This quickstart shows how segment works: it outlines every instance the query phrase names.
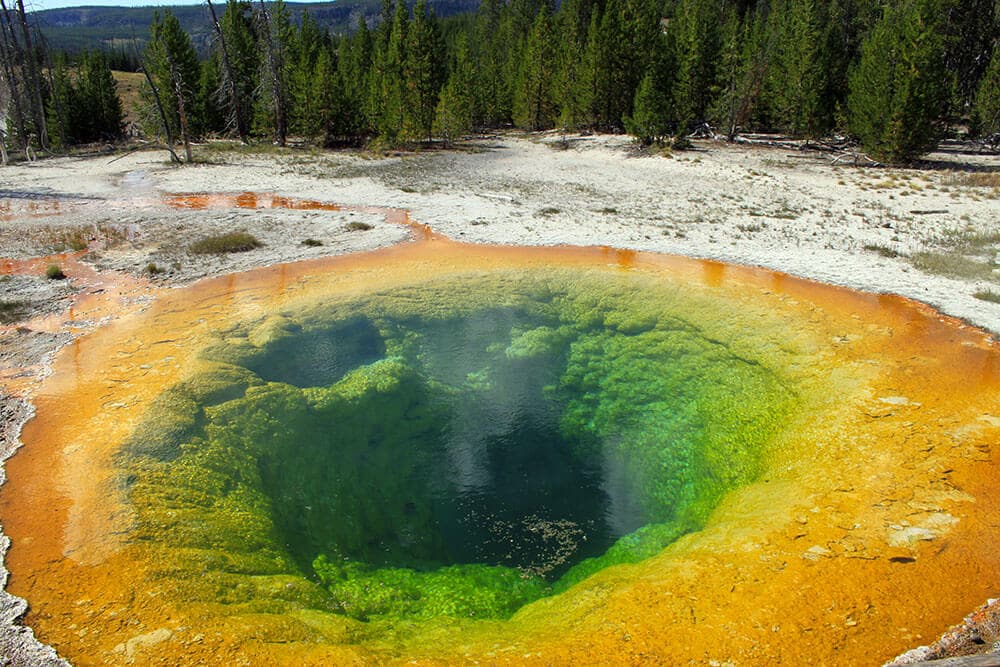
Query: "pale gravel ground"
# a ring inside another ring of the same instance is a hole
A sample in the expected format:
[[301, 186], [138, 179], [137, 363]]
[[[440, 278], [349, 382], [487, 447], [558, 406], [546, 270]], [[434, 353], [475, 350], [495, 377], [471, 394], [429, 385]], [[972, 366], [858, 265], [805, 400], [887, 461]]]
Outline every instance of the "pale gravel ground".
[[[625, 137], [573, 137], [564, 143], [557, 134], [524, 138], [509, 136], [479, 140], [461, 150], [373, 159], [351, 154], [206, 152], [211, 163], [178, 168], [167, 163], [165, 152], [137, 152], [124, 157], [62, 158], [0, 169], [0, 257], [22, 258], [46, 254], [65, 229], [77, 227], [112, 229], [118, 246], [97, 253], [92, 260], [97, 267], [138, 274], [151, 262], [168, 271], [158, 279], [170, 285], [275, 263], [386, 246], [403, 241], [411, 232], [372, 213], [241, 209], [173, 210], [162, 205], [161, 193], [237, 193], [249, 191], [342, 204], [410, 209], [415, 220], [457, 241], [506, 244], [610, 246], [715, 259], [765, 267], [824, 282], [913, 298], [996, 333], [1000, 332], [1000, 305], [973, 298], [978, 289], [1000, 290], [1000, 272], [983, 281], [967, 281], [926, 274], [914, 268], [905, 256], [924, 250], [946, 250], [959, 233], [1000, 236], [1000, 189], [955, 185], [952, 169], [1000, 171], [1000, 156], [933, 154], [930, 168], [919, 170], [863, 169], [832, 165], [826, 156], [784, 148], [752, 148], [709, 143], [669, 158], [638, 155]], [[0, 664], [48, 664], [54, 655], [28, 642], [26, 630], [11, 624], [23, 602], [0, 596]], [[0, 369], [44, 358], [68, 335], [30, 336], [0, 327]], [[188, 255], [186, 245], [204, 235], [246, 228], [266, 244], [261, 250], [223, 257]], [[11, 399], [1, 401], [0, 458], [16, 445], [16, 433], [29, 408]], [[0, 297], [32, 299], [39, 311], [46, 307], [44, 278], [0, 283]], [[888, 259], [863, 247], [878, 244], [902, 254]], [[347, 231], [351, 220], [373, 224], [371, 231]], [[320, 239], [325, 245], [313, 249], [300, 244], [306, 238]], [[911, 210], [946, 212], [918, 216]]]

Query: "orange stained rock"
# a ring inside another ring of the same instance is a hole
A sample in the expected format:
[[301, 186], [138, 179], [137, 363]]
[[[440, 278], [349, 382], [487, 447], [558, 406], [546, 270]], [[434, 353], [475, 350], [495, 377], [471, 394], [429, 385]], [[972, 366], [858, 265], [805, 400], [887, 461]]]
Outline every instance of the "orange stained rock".
[[[738, 664], [874, 664], [934, 638], [997, 591], [1000, 569], [997, 541], [1000, 512], [1000, 352], [986, 334], [899, 297], [861, 294], [757, 269], [603, 248], [521, 248], [464, 245], [435, 237], [367, 254], [298, 263], [207, 280], [182, 290], [163, 290], [146, 312], [130, 312], [61, 352], [52, 375], [35, 395], [38, 415], [24, 430], [25, 447], [7, 464], [8, 483], [0, 492], [0, 518], [14, 543], [8, 559], [11, 592], [31, 600], [27, 623], [76, 664], [338, 664], [392, 660], [439, 665], [467, 659], [492, 664], [638, 664], [728, 661]], [[131, 512], [116, 480], [112, 457], [151, 399], [180, 379], [202, 345], [217, 331], [280, 309], [468, 272], [553, 266], [630, 273], [731, 302], [734, 322], [723, 313], [706, 335], [729, 335], [743, 327], [771, 343], [775, 362], [800, 388], [807, 409], [793, 419], [767, 452], [768, 469], [758, 482], [727, 495], [703, 530], [686, 536], [650, 560], [604, 570], [564, 594], [540, 600], [503, 622], [441, 622], [409, 627], [394, 639], [366, 640], [363, 629], [322, 611], [233, 610], [222, 604], [191, 604], [172, 595], [166, 567], [147, 546], [128, 541]]]

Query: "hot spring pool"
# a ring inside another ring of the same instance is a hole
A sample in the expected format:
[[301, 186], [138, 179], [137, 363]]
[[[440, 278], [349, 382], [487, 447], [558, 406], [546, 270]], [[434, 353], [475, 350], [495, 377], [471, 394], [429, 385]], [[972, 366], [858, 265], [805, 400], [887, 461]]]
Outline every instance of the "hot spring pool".
[[0, 515], [15, 544], [9, 555], [10, 590], [32, 602], [27, 623], [75, 664], [135, 663], [322, 664], [392, 660], [575, 663], [637, 660], [874, 661], [930, 640], [991, 594], [1000, 566], [995, 554], [1000, 386], [1000, 353], [982, 333], [900, 298], [859, 294], [754, 269], [604, 249], [490, 248], [431, 239], [370, 254], [278, 267], [165, 292], [152, 307], [82, 339], [61, 355], [24, 435], [25, 449], [9, 462]]

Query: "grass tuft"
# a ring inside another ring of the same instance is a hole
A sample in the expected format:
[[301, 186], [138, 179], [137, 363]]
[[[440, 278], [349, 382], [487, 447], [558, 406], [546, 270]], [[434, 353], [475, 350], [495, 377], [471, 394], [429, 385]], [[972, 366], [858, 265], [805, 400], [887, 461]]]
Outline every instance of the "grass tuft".
[[1000, 292], [989, 290], [982, 290], [975, 292], [973, 296], [978, 299], [989, 302], [1000, 304]]
[[22, 320], [28, 315], [30, 302], [22, 300], [17, 300], [13, 301], [0, 301], [0, 323], [7, 324]]
[[319, 240], [311, 238], [307, 238], [302, 241], [302, 245], [310, 247], [318, 247], [323, 245], [323, 242]]
[[862, 247], [867, 251], [874, 252], [886, 258], [896, 258], [900, 256], [900, 253], [896, 250], [888, 246], [881, 244], [866, 244]]
[[350, 231], [368, 231], [374, 228], [371, 224], [365, 222], [357, 221], [352, 221], [346, 225], [346, 229]]
[[244, 231], [239, 231], [207, 237], [192, 244], [189, 249], [192, 254], [220, 254], [244, 252], [255, 249], [263, 245], [256, 237]]
[[913, 255], [911, 259], [914, 266], [919, 269], [928, 273], [967, 279], [992, 279], [992, 265], [986, 262], [980, 262], [955, 253], [921, 252]]
[[45, 275], [47, 279], [54, 280], [61, 280], [66, 278], [66, 275], [58, 264], [51, 264], [46, 268]]

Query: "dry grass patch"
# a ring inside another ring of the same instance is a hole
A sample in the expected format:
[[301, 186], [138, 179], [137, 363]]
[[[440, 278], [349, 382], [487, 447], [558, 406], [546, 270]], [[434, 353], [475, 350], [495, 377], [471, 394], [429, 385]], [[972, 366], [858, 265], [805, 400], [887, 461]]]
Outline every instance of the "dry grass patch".
[[866, 244], [863, 246], [864, 250], [876, 253], [885, 258], [895, 258], [900, 256], [900, 253], [896, 250], [884, 244]]
[[981, 300], [990, 302], [1000, 304], [1000, 293], [992, 290], [981, 290], [974, 293], [974, 297]]
[[7, 324], [20, 321], [26, 318], [30, 311], [30, 302], [23, 300], [13, 300], [11, 301], [0, 301], [0, 323]]
[[1000, 189], [1000, 172], [952, 172], [942, 179], [942, 185], [982, 188], [996, 188]]
[[924, 272], [951, 277], [967, 279], [996, 280], [991, 263], [969, 258], [957, 253], [921, 252], [914, 254], [911, 259], [914, 266]]
[[192, 254], [221, 254], [245, 252], [255, 249], [263, 245], [256, 237], [245, 231], [237, 231], [213, 236], [202, 239], [192, 244], [189, 249]]

